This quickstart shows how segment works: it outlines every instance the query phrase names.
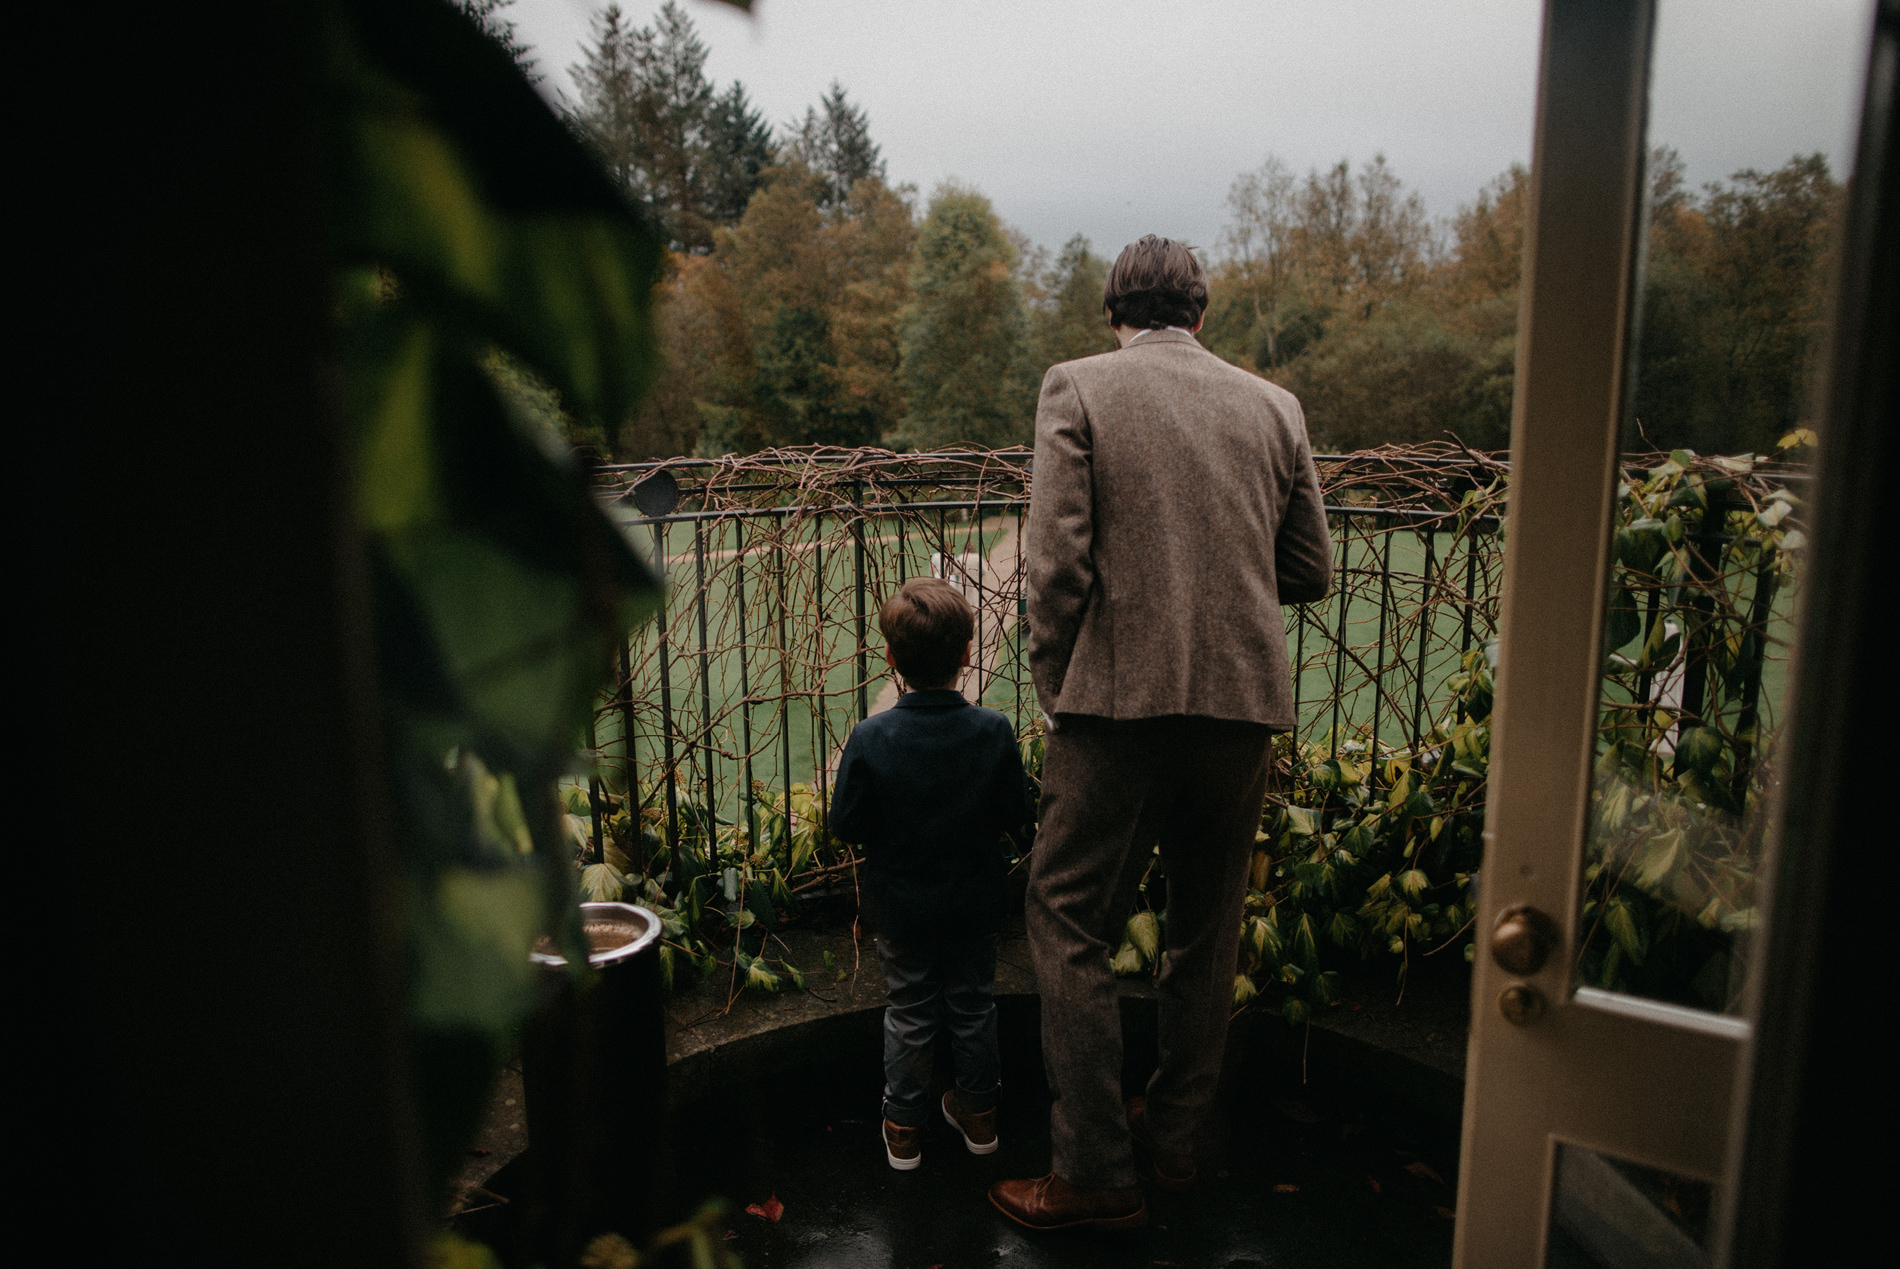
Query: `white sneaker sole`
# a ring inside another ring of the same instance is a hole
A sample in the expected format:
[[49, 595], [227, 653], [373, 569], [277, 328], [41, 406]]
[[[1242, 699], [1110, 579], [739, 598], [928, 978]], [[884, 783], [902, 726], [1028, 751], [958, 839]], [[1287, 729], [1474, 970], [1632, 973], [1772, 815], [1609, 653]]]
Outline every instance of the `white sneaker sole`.
[[987, 1143], [980, 1144], [971, 1140], [963, 1131], [962, 1127], [951, 1113], [947, 1101], [940, 1104], [945, 1120], [964, 1141], [969, 1152], [974, 1155], [987, 1155], [996, 1152], [1000, 1144], [1000, 1136]]
[[891, 1168], [901, 1171], [917, 1170], [921, 1163], [921, 1153], [908, 1159], [899, 1157], [892, 1153], [887, 1144], [887, 1160]]

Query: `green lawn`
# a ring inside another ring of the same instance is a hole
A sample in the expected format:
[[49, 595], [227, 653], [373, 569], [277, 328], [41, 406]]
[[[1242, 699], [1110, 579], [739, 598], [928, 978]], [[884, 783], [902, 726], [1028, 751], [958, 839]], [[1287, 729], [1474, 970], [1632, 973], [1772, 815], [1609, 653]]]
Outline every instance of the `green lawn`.
[[[921, 526], [914, 517], [870, 521], [865, 525], [864, 678], [860, 694], [856, 545], [835, 521], [809, 522], [788, 542], [772, 543], [765, 525], [729, 522], [708, 529], [703, 544], [706, 583], [702, 591], [691, 523], [664, 526], [669, 593], [665, 617], [668, 638], [666, 675], [682, 799], [712, 805], [720, 819], [744, 820], [748, 753], [750, 778], [773, 787], [808, 782], [860, 717], [860, 703], [873, 704], [886, 680], [875, 609], [901, 578], [929, 574], [931, 553], [945, 547], [954, 554], [992, 550], [1005, 531], [1002, 517], [987, 517], [980, 533], [975, 523], [949, 515]], [[664, 767], [659, 622], [638, 630], [632, 640], [636, 709], [634, 756], [640, 780], [652, 781]], [[619, 712], [603, 704], [595, 741], [615, 767], [623, 754]], [[639, 540], [651, 551], [651, 529], [642, 526]]]
[[[725, 523], [707, 531], [704, 598], [705, 654], [701, 656], [701, 592], [691, 524], [668, 525], [662, 550], [668, 558], [669, 692], [682, 799], [710, 806], [726, 821], [744, 820], [746, 775], [773, 788], [808, 782], [860, 717], [855, 543], [829, 516], [822, 526], [808, 522], [792, 540], [776, 544], [762, 525]], [[1381, 743], [1401, 747], [1445, 719], [1446, 679], [1458, 669], [1461, 652], [1491, 636], [1495, 597], [1487, 594], [1502, 579], [1493, 537], [1433, 535], [1429, 579], [1425, 537], [1410, 529], [1362, 533], [1358, 524], [1338, 549], [1335, 592], [1320, 603], [1288, 612], [1288, 645], [1295, 662], [1300, 735], [1317, 743], [1362, 736], [1375, 722]], [[865, 524], [864, 703], [873, 703], [884, 684], [876, 605], [904, 577], [929, 572], [929, 554], [945, 544], [954, 553], [992, 550], [1004, 533], [1003, 517], [988, 517], [982, 527], [946, 515], [940, 523], [885, 518]], [[663, 766], [658, 623], [635, 633], [632, 648], [637, 703], [634, 755], [641, 781], [652, 781]], [[1024, 723], [1036, 709], [1018, 625], [1003, 642], [983, 703]], [[1786, 658], [1771, 648], [1762, 695], [1765, 721], [1786, 687]], [[619, 714], [609, 709], [598, 718], [597, 743], [617, 763], [621, 753]], [[1480, 553], [1469, 636], [1465, 630], [1468, 548]], [[1791, 631], [1794, 597], [1783, 589], [1774, 606], [1777, 635]], [[706, 754], [708, 702], [712, 719], [710, 763]], [[745, 596], [743, 642], [739, 630], [741, 587]], [[1328, 635], [1343, 629], [1346, 654]], [[744, 711], [742, 683], [757, 703]], [[1429, 621], [1416, 617], [1429, 602]]]

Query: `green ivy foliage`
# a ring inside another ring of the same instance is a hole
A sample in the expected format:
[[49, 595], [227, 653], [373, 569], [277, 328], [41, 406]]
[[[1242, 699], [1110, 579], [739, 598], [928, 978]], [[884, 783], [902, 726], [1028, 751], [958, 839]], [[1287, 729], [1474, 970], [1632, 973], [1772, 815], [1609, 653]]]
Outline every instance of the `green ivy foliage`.
[[[1758, 868], [1774, 752], [1774, 705], [1764, 671], [1786, 653], [1776, 635], [1776, 599], [1796, 581], [1805, 536], [1797, 526], [1803, 502], [1791, 488], [1752, 480], [1760, 460], [1750, 457], [1706, 459], [1681, 449], [1618, 485], [1601, 732], [1592, 803], [1579, 982], [1720, 1012], [1737, 1006], [1744, 977], [1747, 934], [1756, 925]], [[1781, 451], [1799, 453], [1815, 440], [1799, 429], [1781, 440]], [[1681, 682], [1681, 701], [1657, 685]]]
[[431, 1184], [439, 1191], [458, 1162], [490, 1081], [536, 1001], [529, 951], [537, 935], [552, 931], [578, 967], [586, 964], [553, 792], [627, 629], [658, 609], [659, 584], [593, 498], [584, 472], [537, 428], [517, 418], [494, 367], [520, 372], [585, 418], [621, 418], [652, 376], [651, 296], [661, 250], [651, 219], [625, 201], [492, 39], [440, 0], [334, 0], [326, 6], [321, 122], [327, 149], [330, 241], [337, 265], [337, 348], [356, 454], [355, 511], [367, 552], [386, 768], [397, 812], [407, 1014]]

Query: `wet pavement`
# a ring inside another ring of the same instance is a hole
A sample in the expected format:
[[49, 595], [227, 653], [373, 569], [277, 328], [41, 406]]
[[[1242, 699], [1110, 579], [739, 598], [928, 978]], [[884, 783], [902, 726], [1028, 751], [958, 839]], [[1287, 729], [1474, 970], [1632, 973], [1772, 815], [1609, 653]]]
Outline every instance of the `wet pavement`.
[[[879, 1135], [874, 1069], [867, 1084], [836, 1068], [688, 1109], [687, 1147], [676, 1152], [682, 1193], [718, 1194], [732, 1202], [730, 1242], [749, 1269], [784, 1267], [1126, 1266], [1253, 1267], [1443, 1266], [1450, 1263], [1456, 1130], [1389, 1106], [1323, 1098], [1308, 1089], [1262, 1087], [1236, 1092], [1221, 1110], [1227, 1139], [1204, 1164], [1202, 1185], [1182, 1196], [1143, 1185], [1151, 1213], [1148, 1227], [1131, 1235], [1039, 1234], [1018, 1227], [991, 1208], [984, 1192], [996, 1180], [1048, 1171], [1047, 1099], [1042, 1090], [1006, 1091], [998, 1121], [1002, 1146], [994, 1156], [973, 1157], [945, 1124], [926, 1139], [922, 1167], [902, 1174], [887, 1166]], [[743, 1210], [774, 1198], [783, 1206], [777, 1222]]]
[[[1004, 1069], [998, 1154], [972, 1157], [946, 1125], [936, 1124], [918, 1171], [896, 1173], [885, 1161], [879, 1130], [882, 985], [873, 965], [860, 968], [849, 930], [786, 932], [785, 950], [810, 968], [831, 952], [839, 973], [812, 977], [808, 993], [729, 999], [721, 983], [686, 984], [667, 1001], [668, 1094], [643, 1143], [657, 1217], [665, 1224], [686, 1218], [710, 1195], [729, 1202], [730, 1244], [748, 1267], [1119, 1266], [1248, 1267], [1443, 1266], [1450, 1260], [1469, 979], [1462, 963], [1417, 965], [1400, 999], [1385, 974], [1349, 977], [1345, 1002], [1298, 1029], [1257, 1008], [1235, 1019], [1197, 1190], [1177, 1196], [1147, 1184], [1150, 1225], [1129, 1235], [1037, 1234], [1012, 1224], [989, 1205], [984, 1192], [996, 1180], [1048, 1172], [1047, 1097], [1040, 1060], [1039, 1011], [1019, 930], [1006, 931], [997, 984]], [[476, 1186], [456, 1227], [502, 1250], [506, 1264], [532, 1262], [508, 1250], [531, 1164], [518, 1072], [499, 1080], [465, 1184]], [[1153, 986], [1123, 980], [1124, 1087], [1138, 1090], [1155, 1062]], [[774, 1198], [783, 1206], [777, 1222], [745, 1212]]]

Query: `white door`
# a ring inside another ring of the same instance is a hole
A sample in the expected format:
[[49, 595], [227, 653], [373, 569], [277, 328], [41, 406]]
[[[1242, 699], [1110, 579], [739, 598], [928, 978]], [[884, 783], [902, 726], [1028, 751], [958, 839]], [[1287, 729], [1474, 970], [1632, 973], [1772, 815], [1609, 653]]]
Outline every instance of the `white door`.
[[1650, 0], [1551, 0], [1546, 4], [1512, 439], [1512, 471], [1490, 788], [1468, 1064], [1455, 1262], [1462, 1269], [1579, 1264], [1705, 1264], [1709, 1255], [1643, 1179], [1720, 1183], [1727, 1156], [1737, 1070], [1752, 1029], [1746, 1017], [1578, 983], [1593, 803], [1602, 675], [1611, 530], [1630, 385], [1627, 372], [1642, 223], [1646, 115], [1655, 6]]

